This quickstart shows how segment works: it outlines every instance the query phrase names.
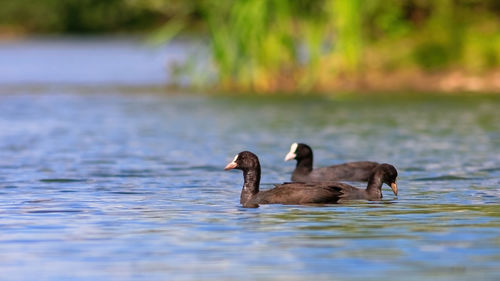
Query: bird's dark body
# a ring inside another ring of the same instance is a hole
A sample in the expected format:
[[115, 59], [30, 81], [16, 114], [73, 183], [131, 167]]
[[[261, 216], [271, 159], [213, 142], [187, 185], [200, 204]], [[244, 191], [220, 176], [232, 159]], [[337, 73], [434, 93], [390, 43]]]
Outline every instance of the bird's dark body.
[[276, 185], [275, 188], [269, 190], [258, 192], [250, 201], [250, 203], [261, 204], [320, 204], [337, 203], [337, 202], [342, 194], [338, 187], [334, 185], [322, 184], [290, 183], [286, 183], [284, 184]]
[[297, 168], [293, 171], [291, 179], [292, 181], [303, 182], [337, 181], [368, 181], [373, 169], [380, 164], [376, 162], [366, 161], [360, 161], [356, 162], [351, 162], [314, 169], [312, 167], [304, 167], [300, 166], [298, 161]]
[[379, 165], [379, 163], [370, 161], [365, 161], [349, 162], [337, 165], [313, 169], [313, 153], [311, 148], [307, 144], [299, 143], [292, 144], [290, 152], [286, 155], [285, 160], [286, 161], [293, 159], [297, 161], [296, 167], [292, 174], [291, 180], [299, 182], [312, 182], [335, 181], [368, 181], [372, 173], [373, 169]]

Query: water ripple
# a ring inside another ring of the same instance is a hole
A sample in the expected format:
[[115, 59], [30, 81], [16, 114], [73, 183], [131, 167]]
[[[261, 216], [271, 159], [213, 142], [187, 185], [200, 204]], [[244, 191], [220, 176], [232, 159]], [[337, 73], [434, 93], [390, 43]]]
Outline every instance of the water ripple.
[[[51, 93], [0, 95], [0, 247], [0, 272], [5, 280], [282, 280], [497, 280], [500, 261], [500, 219], [499, 143], [495, 138], [500, 130], [499, 99], [490, 99], [422, 99], [415, 101], [392, 99], [379, 100], [371, 98], [343, 101], [324, 98], [291, 98], [265, 99], [250, 97], [206, 97], [116, 93], [65, 93], [49, 91]], [[251, 150], [259, 155], [262, 167], [261, 189], [273, 188], [273, 184], [289, 180], [295, 164], [282, 162], [291, 142], [304, 141], [314, 148], [316, 166], [367, 159], [394, 164], [398, 168], [400, 193], [396, 198], [386, 186], [381, 201], [354, 201], [343, 204], [297, 206], [281, 205], [263, 205], [256, 209], [245, 209], [239, 203], [242, 181], [241, 172], [224, 172], [223, 167], [238, 151]]]

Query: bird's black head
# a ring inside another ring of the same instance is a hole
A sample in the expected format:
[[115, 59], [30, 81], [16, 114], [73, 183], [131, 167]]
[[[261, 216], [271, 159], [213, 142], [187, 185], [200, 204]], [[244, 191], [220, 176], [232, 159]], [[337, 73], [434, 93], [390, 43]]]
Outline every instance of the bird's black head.
[[290, 150], [286, 156], [284, 161], [288, 161], [294, 159], [295, 159], [299, 161], [306, 158], [312, 158], [312, 150], [308, 145], [301, 143], [293, 143], [290, 148]]
[[225, 170], [236, 169], [245, 170], [243, 171], [248, 170], [260, 168], [260, 164], [257, 156], [253, 153], [249, 151], [242, 151], [234, 157], [234, 158], [230, 163], [226, 165]]
[[374, 172], [377, 171], [381, 176], [382, 174], [382, 182], [390, 186], [393, 191], [396, 196], [398, 192], [396, 181], [398, 175], [397, 171], [395, 167], [389, 164], [385, 163], [383, 163], [376, 167]]

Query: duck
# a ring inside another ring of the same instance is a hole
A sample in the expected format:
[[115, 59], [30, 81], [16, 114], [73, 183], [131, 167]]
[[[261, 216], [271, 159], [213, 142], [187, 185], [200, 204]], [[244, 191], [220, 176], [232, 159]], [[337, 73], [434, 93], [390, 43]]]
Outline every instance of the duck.
[[364, 182], [368, 181], [373, 169], [379, 165], [379, 162], [365, 161], [348, 162], [342, 164], [313, 169], [313, 153], [311, 147], [303, 143], [293, 143], [290, 148], [290, 150], [285, 157], [285, 162], [294, 159], [298, 161], [290, 179], [295, 182], [310, 182], [333, 181], [359, 181]]
[[383, 183], [389, 185], [396, 196], [398, 192], [396, 181], [397, 175], [397, 171], [395, 167], [387, 163], [380, 164], [374, 169], [368, 181], [366, 189], [361, 189], [344, 183], [336, 182], [287, 182], [282, 184], [278, 184], [273, 188], [269, 190], [261, 191], [259, 187], [261, 175], [261, 167], [258, 157], [253, 153], [249, 151], [242, 151], [235, 156], [234, 159], [225, 166], [224, 171], [235, 169], [242, 170], [244, 179], [243, 186], [240, 197], [240, 204], [246, 208], [257, 208], [261, 204], [307, 205], [341, 203], [347, 200], [378, 200], [382, 198], [382, 187]]

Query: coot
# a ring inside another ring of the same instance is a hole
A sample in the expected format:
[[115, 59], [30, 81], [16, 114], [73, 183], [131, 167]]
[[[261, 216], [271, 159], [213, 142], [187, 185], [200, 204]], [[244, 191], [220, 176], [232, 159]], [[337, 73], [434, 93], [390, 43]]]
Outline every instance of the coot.
[[296, 158], [297, 162], [296, 167], [292, 174], [291, 181], [307, 182], [328, 181], [339, 181], [343, 180], [350, 181], [368, 181], [373, 169], [380, 164], [376, 162], [366, 161], [351, 162], [314, 169], [313, 168], [313, 155], [312, 150], [308, 145], [301, 143], [293, 143], [291, 146], [290, 151], [285, 158], [285, 162]]
[[300, 183], [302, 182], [285, 183], [277, 185], [272, 189], [264, 191], [259, 190], [261, 171], [260, 164], [257, 156], [251, 152], [247, 151], [243, 151], [236, 155], [232, 161], [225, 168], [225, 170], [238, 169], [243, 171], [244, 181], [240, 199], [240, 203], [245, 207], [257, 207], [261, 204], [317, 204], [338, 203], [346, 200], [359, 199], [376, 200], [382, 198], [382, 193], [381, 189], [383, 182], [391, 187], [395, 195], [397, 195], [397, 187], [396, 183], [397, 171], [392, 165], [386, 164], [381, 164], [374, 169], [369, 181], [366, 189], [361, 189], [342, 183], [336, 182]]

